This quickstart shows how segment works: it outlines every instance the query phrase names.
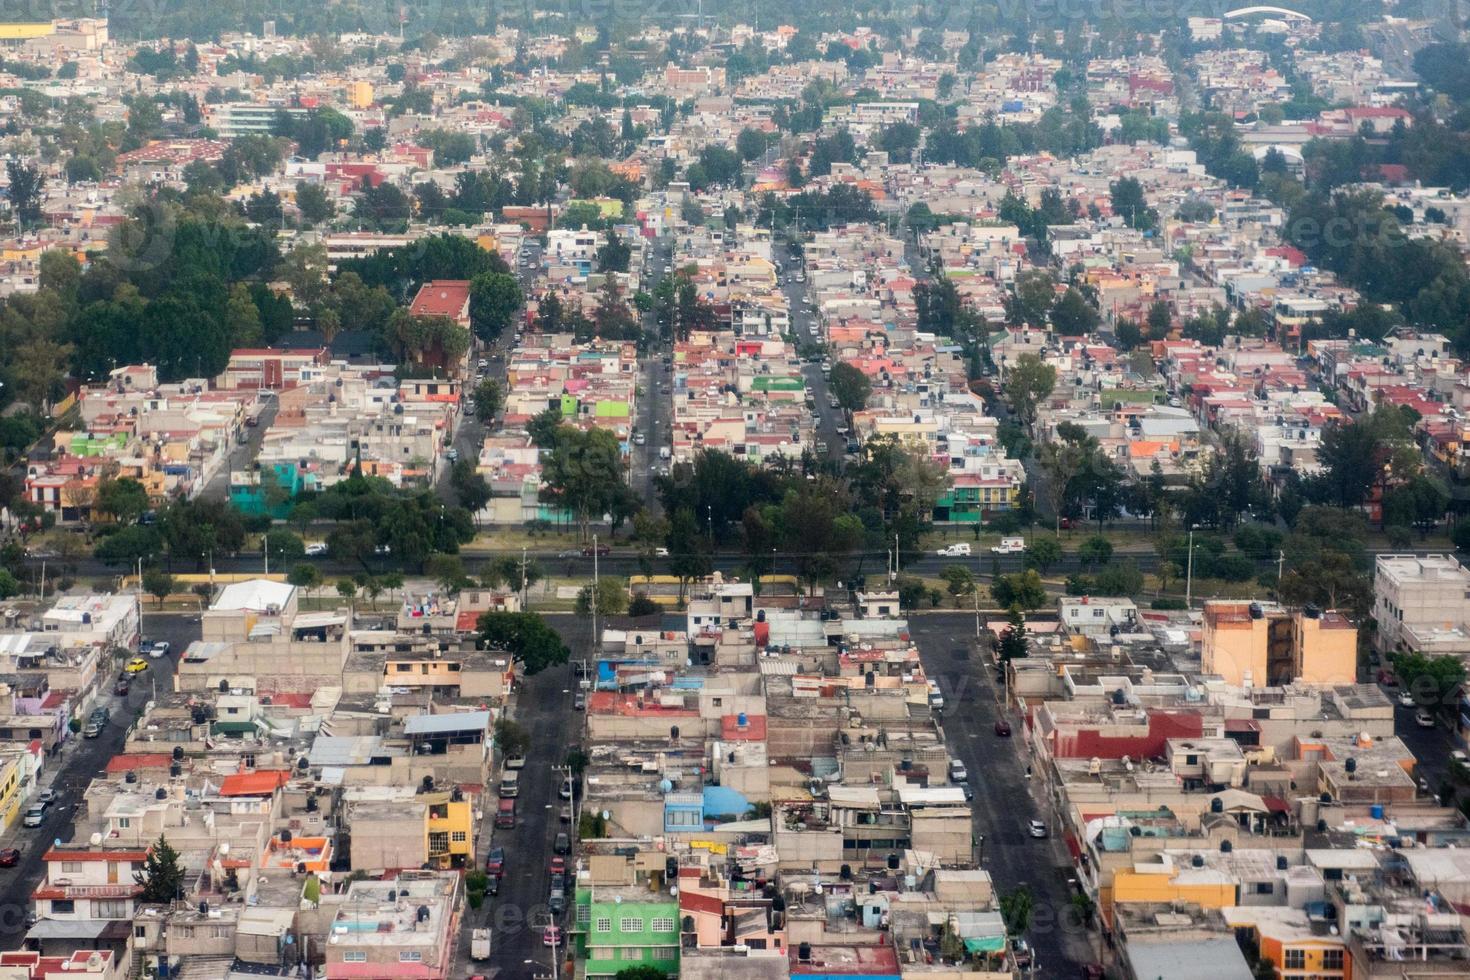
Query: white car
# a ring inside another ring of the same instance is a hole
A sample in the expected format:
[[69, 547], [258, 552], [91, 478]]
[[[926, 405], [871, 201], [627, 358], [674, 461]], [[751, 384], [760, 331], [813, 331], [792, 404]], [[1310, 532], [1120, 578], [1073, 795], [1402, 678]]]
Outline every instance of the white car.
[[1029, 821], [1028, 826], [1029, 835], [1033, 838], [1038, 839], [1045, 839], [1048, 835], [1046, 825], [1040, 821], [1034, 819]]
[[655, 550], [655, 556], [661, 558], [668, 558], [670, 553], [668, 547], [657, 547]]
[[153, 659], [159, 659], [165, 657], [169, 653], [170, 645], [167, 641], [156, 641], [150, 648], [148, 652], [149, 657]]
[[323, 542], [314, 542], [306, 545], [304, 551], [305, 555], [311, 557], [322, 557], [327, 555], [328, 551], [328, 545]]
[[1414, 708], [1416, 705], [1413, 695], [1407, 691], [1400, 691], [1397, 697], [1398, 703], [1405, 708]]

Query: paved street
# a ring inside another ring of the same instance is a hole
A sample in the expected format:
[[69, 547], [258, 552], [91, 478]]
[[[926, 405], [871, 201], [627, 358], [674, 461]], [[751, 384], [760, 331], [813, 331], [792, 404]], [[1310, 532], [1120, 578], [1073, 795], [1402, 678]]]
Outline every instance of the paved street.
[[[1020, 717], [1010, 717], [1014, 735], [1010, 738], [996, 737], [992, 726], [1003, 714], [988, 661], [970, 650], [975, 632], [973, 614], [929, 614], [908, 620], [927, 675], [938, 681], [947, 703], [941, 721], [951, 754], [965, 762], [974, 792], [974, 817], [977, 848], [1000, 896], [1026, 885], [1033, 895], [1033, 917], [1026, 937], [1035, 949], [1040, 977], [1077, 977], [1082, 964], [1095, 959], [1095, 934], [1082, 928], [1072, 915], [1069, 859], [1039, 781], [1025, 777], [1026, 761]], [[1031, 839], [1026, 826], [1034, 818], [1046, 822], [1052, 833], [1046, 840]]]
[[126, 732], [150, 699], [155, 681], [160, 689], [172, 689], [172, 674], [182, 649], [201, 636], [196, 614], [152, 613], [144, 606], [143, 635], [148, 641], [167, 640], [172, 648], [167, 658], [150, 661], [150, 669], [136, 677], [126, 698], [111, 694], [118, 670], [110, 664], [104, 672], [106, 696], [100, 703], [108, 708], [112, 718], [100, 737], [92, 740], [73, 735], [56, 756], [48, 760], [41, 786], [54, 789], [59, 797], [40, 828], [29, 829], [18, 826], [0, 839], [0, 847], [18, 847], [23, 853], [18, 867], [0, 870], [0, 889], [5, 897], [0, 906], [0, 949], [19, 949], [25, 933], [25, 916], [30, 908], [30, 896], [44, 875], [42, 856], [55, 839], [72, 840], [76, 808], [91, 780], [104, 772], [107, 762], [122, 749]]
[[[531, 745], [520, 781], [515, 830], [493, 830], [499, 771], [494, 774], [487, 794], [485, 819], [477, 858], [482, 864], [491, 845], [506, 848], [506, 870], [498, 897], [489, 898], [478, 912], [467, 912], [460, 954], [467, 958], [469, 947], [468, 929], [489, 924], [494, 932], [491, 959], [468, 970], [506, 978], [525, 978], [538, 971], [551, 972], [550, 949], [542, 945], [541, 926], [548, 922], [549, 862], [556, 833], [574, 829], [560, 822], [561, 801], [558, 792], [563, 776], [551, 767], [562, 765], [569, 749], [578, 737], [583, 716], [571, 710], [576, 661], [588, 653], [590, 634], [584, 622], [572, 616], [550, 615], [547, 620], [561, 632], [572, 651], [573, 665], [546, 670], [524, 681], [517, 692], [512, 717], [527, 731]], [[568, 921], [568, 912], [557, 919], [564, 927]]]
[[243, 469], [258, 455], [264, 434], [273, 422], [277, 411], [277, 402], [273, 397], [262, 402], [257, 426], [244, 428], [248, 442], [231, 444], [226, 460], [200, 493], [205, 499], [225, 499], [228, 495], [230, 473], [234, 470]]

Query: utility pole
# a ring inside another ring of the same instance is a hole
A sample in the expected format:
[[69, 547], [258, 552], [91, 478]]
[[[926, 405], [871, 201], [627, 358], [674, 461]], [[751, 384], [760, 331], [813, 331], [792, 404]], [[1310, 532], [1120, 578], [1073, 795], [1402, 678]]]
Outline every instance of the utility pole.
[[527, 564], [527, 549], [523, 546], [520, 566], [522, 582], [521, 591], [521, 610], [525, 611], [528, 601], [528, 583], [526, 578]]
[[974, 602], [975, 622], [975, 633], [977, 641], [981, 638], [981, 628], [980, 609], [978, 597], [979, 591], [978, 584], [972, 589], [972, 594]]

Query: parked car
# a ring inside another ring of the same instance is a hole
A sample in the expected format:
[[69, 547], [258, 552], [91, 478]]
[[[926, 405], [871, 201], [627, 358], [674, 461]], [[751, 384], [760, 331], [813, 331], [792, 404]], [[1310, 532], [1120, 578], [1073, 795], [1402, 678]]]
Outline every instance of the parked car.
[[1436, 726], [1436, 722], [1434, 718], [1428, 711], [1421, 709], [1415, 713], [1415, 723], [1422, 728], [1431, 729]]
[[58, 798], [56, 790], [48, 788], [41, 791], [38, 797], [38, 802], [48, 806], [54, 804]]
[[586, 694], [579, 692], [574, 696], [573, 705], [574, 710], [579, 711], [584, 711], [586, 708]]
[[1412, 708], [1416, 707], [1416, 703], [1412, 694], [1407, 691], [1401, 691], [1397, 697], [1398, 703], [1402, 706], [1408, 708]]
[[130, 691], [130, 682], [125, 676], [117, 680], [114, 685], [113, 690], [114, 695], [121, 696], [127, 696]]
[[557, 854], [550, 859], [548, 867], [549, 873], [554, 876], [558, 876], [565, 873], [566, 869], [566, 860], [564, 856]]
[[1011, 940], [1011, 950], [1012, 956], [1018, 968], [1024, 970], [1030, 968], [1034, 958], [1031, 948], [1025, 939], [1017, 937]]
[[548, 901], [548, 907], [552, 914], [558, 915], [565, 911], [566, 907], [566, 894], [563, 888], [558, 887], [551, 890]]
[[311, 557], [322, 557], [328, 555], [328, 545], [324, 542], [313, 542], [306, 545], [304, 551], [305, 555]]
[[571, 800], [573, 793], [572, 783], [569, 779], [562, 782], [559, 791], [559, 797], [564, 800]]
[[585, 547], [581, 551], [582, 557], [593, 557], [595, 555], [599, 557], [605, 557], [610, 554], [610, 546], [603, 544], [599, 544], [594, 547], [590, 545]]
[[1390, 670], [1382, 669], [1377, 672], [1377, 680], [1379, 684], [1388, 687], [1398, 687], [1398, 680]]
[[646, 437], [644, 433], [640, 432], [634, 434], [633, 439], [633, 443], [638, 446], [644, 446], [646, 443]]
[[19, 849], [13, 848], [0, 849], [0, 867], [14, 867], [18, 865], [21, 857], [21, 853]]
[[505, 851], [503, 847], [496, 846], [490, 849], [486, 858], [486, 874], [497, 878], [504, 875]]
[[44, 822], [46, 816], [47, 808], [45, 804], [37, 803], [28, 808], [25, 812], [22, 823], [25, 828], [33, 828], [40, 827]]
[[137, 674], [147, 670], [149, 667], [148, 661], [140, 657], [135, 657], [128, 661], [124, 668], [125, 671], [130, 674]]
[[556, 947], [561, 945], [564, 941], [562, 931], [559, 926], [553, 924], [543, 927], [542, 939], [543, 945], [549, 947]]
[[148, 653], [150, 658], [155, 659], [159, 659], [167, 656], [170, 651], [170, 644], [166, 641], [156, 641], [149, 649]]
[[1457, 764], [1463, 766], [1470, 767], [1470, 755], [1461, 750], [1452, 750], [1449, 755], [1452, 764]]
[[994, 727], [994, 732], [997, 737], [1010, 737], [1012, 733], [1011, 727], [1008, 721], [1002, 719], [995, 722]]
[[554, 852], [559, 855], [569, 855], [571, 850], [570, 836], [565, 832], [561, 832], [556, 835], [554, 843]]
[[967, 542], [961, 542], [948, 545], [938, 550], [937, 554], [941, 557], [959, 557], [970, 556], [972, 553], [971, 545]]
[[1048, 833], [1046, 825], [1040, 820], [1033, 819], [1028, 822], [1028, 832], [1030, 837], [1037, 839], [1043, 839], [1047, 837]]
[[659, 558], [668, 558], [670, 554], [667, 547], [660, 546], [655, 548], [655, 556]]
[[968, 772], [963, 762], [957, 759], [951, 759], [948, 766], [948, 777], [951, 783], [963, 783], [968, 781]]

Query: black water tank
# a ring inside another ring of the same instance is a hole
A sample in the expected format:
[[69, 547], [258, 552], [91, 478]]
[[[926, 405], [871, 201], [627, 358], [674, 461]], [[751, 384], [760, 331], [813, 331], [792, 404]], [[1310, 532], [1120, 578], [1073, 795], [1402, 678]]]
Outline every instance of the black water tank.
[[897, 870], [900, 866], [900, 857], [897, 853], [888, 854], [887, 863], [888, 870]]
[[1233, 849], [1233, 843], [1229, 840], [1223, 840], [1220, 845], [1220, 849], [1221, 853], [1230, 853]]
[[811, 943], [803, 941], [799, 944], [798, 953], [798, 958], [799, 962], [810, 962], [812, 951]]
[[1223, 813], [1223, 801], [1220, 797], [1216, 797], [1211, 800], [1210, 809], [1212, 813]]
[[182, 746], [176, 746], [172, 752], [172, 758], [176, 761], [180, 761], [184, 758], [185, 754], [184, 750]]
[[1278, 855], [1276, 859], [1276, 866], [1278, 870], [1287, 870], [1289, 866], [1289, 861], [1285, 855]]

